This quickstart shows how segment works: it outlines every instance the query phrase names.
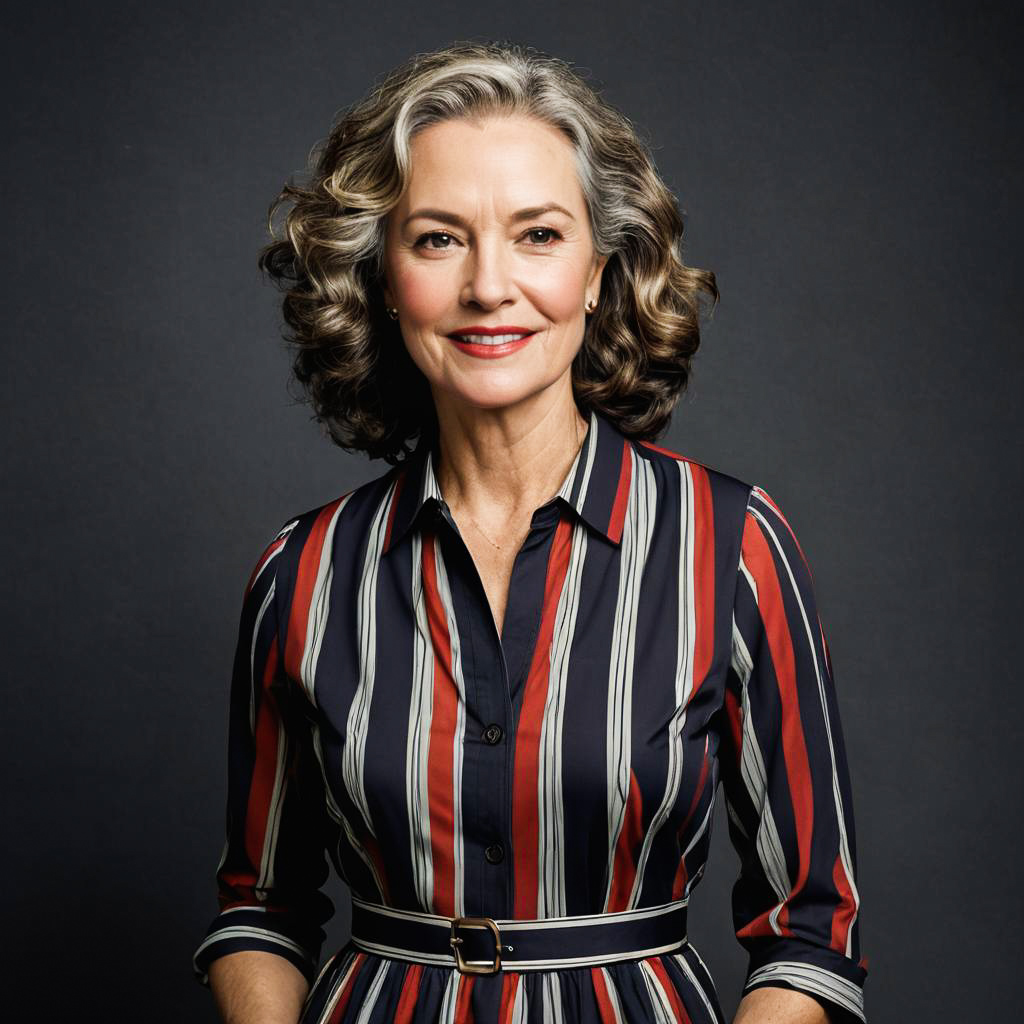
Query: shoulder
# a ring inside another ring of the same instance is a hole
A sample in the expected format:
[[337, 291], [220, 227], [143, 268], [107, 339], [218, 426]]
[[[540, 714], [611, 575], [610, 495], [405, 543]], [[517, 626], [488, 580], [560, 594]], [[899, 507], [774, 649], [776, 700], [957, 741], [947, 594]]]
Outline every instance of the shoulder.
[[736, 555], [767, 545], [778, 551], [793, 551], [806, 564], [806, 558], [790, 520], [781, 507], [774, 488], [770, 491], [759, 483], [746, 479], [667, 447], [645, 441], [635, 441], [632, 446], [635, 454], [649, 466], [657, 478], [666, 481], [682, 480], [698, 513], [701, 502], [708, 508], [719, 534], [736, 538]]
[[634, 441], [631, 446], [635, 454], [655, 475], [659, 480], [680, 480], [697, 494], [703, 494], [717, 506], [718, 512], [727, 519], [733, 519], [738, 527], [746, 511], [753, 484], [745, 479], [671, 448], [648, 441]]
[[250, 579], [249, 590], [257, 578], [266, 578], [273, 589], [278, 618], [282, 623], [291, 621], [296, 603], [304, 607], [328, 586], [335, 561], [335, 553], [340, 550], [348, 557], [357, 558], [372, 536], [376, 510], [391, 504], [389, 496], [395, 492], [395, 482], [401, 475], [401, 467], [392, 467], [385, 472], [353, 488], [341, 492], [320, 503], [304, 508], [284, 518], [260, 555]]
[[374, 513], [389, 502], [404, 474], [404, 465], [391, 467], [384, 472], [354, 487], [338, 492], [323, 502], [295, 512], [283, 523], [279, 535], [285, 535], [287, 542], [282, 552], [284, 563], [295, 564], [336, 541], [342, 535], [350, 545], [373, 527]]
[[761, 485], [755, 484], [751, 489], [747, 502], [742, 543], [743, 554], [749, 560], [759, 551], [764, 553], [762, 557], [767, 559], [769, 552], [773, 560], [789, 567], [788, 572], [799, 566], [810, 573], [807, 557], [788, 516], [774, 496]]

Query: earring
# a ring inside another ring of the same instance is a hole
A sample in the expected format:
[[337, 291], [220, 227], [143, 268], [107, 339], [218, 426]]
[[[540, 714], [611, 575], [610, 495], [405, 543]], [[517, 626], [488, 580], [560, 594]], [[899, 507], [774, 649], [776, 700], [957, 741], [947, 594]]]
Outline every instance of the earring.
[[588, 299], [585, 305], [585, 312], [592, 313], [596, 308], [598, 302], [594, 299]]
[[397, 320], [399, 315], [397, 308], [393, 307], [386, 307], [386, 311], [391, 318]]

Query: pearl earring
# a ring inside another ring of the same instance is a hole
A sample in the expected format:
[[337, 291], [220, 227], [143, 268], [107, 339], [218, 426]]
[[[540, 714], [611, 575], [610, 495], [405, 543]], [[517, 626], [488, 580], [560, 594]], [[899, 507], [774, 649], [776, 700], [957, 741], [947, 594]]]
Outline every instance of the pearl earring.
[[399, 315], [397, 308], [393, 307], [386, 307], [386, 311], [391, 318], [397, 320]]
[[588, 313], [592, 313], [596, 308], [597, 302], [593, 299], [588, 299], [585, 305], [585, 311]]

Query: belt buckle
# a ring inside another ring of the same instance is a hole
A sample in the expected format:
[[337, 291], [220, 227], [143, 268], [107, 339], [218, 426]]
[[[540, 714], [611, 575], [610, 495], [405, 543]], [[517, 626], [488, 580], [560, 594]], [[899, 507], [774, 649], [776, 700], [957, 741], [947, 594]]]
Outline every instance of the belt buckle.
[[[499, 972], [501, 965], [501, 936], [495, 921], [487, 917], [456, 917], [451, 920], [451, 931], [450, 944], [453, 949], [457, 966], [460, 972], [466, 974], [493, 974]], [[461, 945], [464, 940], [456, 934], [459, 927], [474, 928], [491, 931], [495, 941], [495, 948], [494, 959], [492, 964], [466, 961], [462, 956]]]

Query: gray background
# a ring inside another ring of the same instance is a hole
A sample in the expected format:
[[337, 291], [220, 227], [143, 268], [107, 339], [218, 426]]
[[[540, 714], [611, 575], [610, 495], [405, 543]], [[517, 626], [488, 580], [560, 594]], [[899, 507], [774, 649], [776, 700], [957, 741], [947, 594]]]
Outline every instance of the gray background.
[[[1020, 542], [1020, 121], [1019, 43], [1008, 4], [738, 4], [517, 5], [256, 3], [21, 5], [5, 17], [4, 248], [4, 555], [3, 872], [5, 1000], [27, 994], [44, 1020], [97, 1006], [108, 1020], [213, 1021], [213, 1000], [191, 977], [190, 956], [214, 910], [213, 872], [222, 847], [227, 685], [243, 584], [269, 528], [387, 469], [332, 447], [287, 388], [288, 356], [279, 336], [276, 295], [255, 267], [268, 202], [328, 129], [335, 113], [406, 56], [463, 38], [510, 38], [576, 61], [653, 142], [657, 164], [687, 214], [687, 261], [717, 271], [724, 299], [705, 332], [693, 385], [662, 444], [769, 489], [785, 509], [811, 563], [834, 663], [853, 779], [871, 1021], [1010, 1020], [1021, 945], [1019, 884]], [[735, 1007], [745, 958], [730, 929], [729, 892], [737, 866], [720, 812], [709, 871], [694, 897], [691, 937], [713, 969], [726, 1009]], [[338, 883], [332, 945], [347, 937], [348, 897]]]

